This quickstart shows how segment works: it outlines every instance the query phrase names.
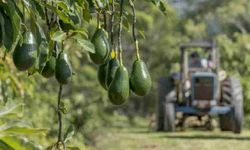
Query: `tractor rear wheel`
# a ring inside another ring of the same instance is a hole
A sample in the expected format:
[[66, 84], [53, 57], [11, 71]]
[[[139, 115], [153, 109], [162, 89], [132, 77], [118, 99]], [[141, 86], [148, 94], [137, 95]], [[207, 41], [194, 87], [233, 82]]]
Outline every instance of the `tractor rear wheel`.
[[174, 87], [171, 82], [171, 78], [170, 78], [163, 77], [158, 80], [158, 98], [156, 106], [156, 130], [159, 131], [164, 131], [165, 127], [164, 126], [165, 119], [163, 119], [167, 116], [165, 116], [166, 112], [165, 113], [166, 109], [165, 105], [166, 101], [166, 97], [172, 90], [173, 92]]
[[222, 115], [219, 116], [220, 123], [220, 127], [222, 131], [232, 131], [235, 133], [240, 133], [242, 128], [243, 120], [243, 114], [244, 116], [243, 109], [243, 97], [241, 84], [239, 80], [235, 78], [230, 77], [228, 78], [222, 82], [222, 97], [221, 99], [222, 105], [227, 106], [231, 106], [233, 107], [232, 111], [226, 114]]

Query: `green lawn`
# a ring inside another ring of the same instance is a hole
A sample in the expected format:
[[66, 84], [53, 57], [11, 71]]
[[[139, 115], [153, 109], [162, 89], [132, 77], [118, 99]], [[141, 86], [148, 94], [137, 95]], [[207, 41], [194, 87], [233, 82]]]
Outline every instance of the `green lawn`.
[[207, 131], [197, 131], [191, 130], [183, 132], [171, 133], [166, 133], [162, 132], [158, 133], [150, 131], [145, 127], [135, 127], [137, 128], [129, 127], [112, 127], [108, 128], [104, 128], [102, 131], [104, 132], [98, 137], [96, 148], [98, 150], [250, 150], [250, 131], [243, 131], [243, 133], [239, 135], [236, 135], [230, 132], [221, 132], [217, 130], [211, 132]]

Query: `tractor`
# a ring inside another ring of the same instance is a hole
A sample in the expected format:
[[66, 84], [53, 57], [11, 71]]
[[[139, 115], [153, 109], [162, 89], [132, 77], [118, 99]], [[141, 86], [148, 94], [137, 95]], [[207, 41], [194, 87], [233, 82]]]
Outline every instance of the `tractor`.
[[183, 128], [185, 121], [188, 117], [195, 117], [199, 120], [206, 116], [207, 120], [204, 124], [208, 129], [212, 129], [211, 120], [218, 118], [218, 123], [221, 131], [231, 131], [235, 133], [240, 133], [242, 128], [244, 111], [243, 113], [243, 102], [242, 87], [239, 79], [229, 76], [225, 71], [220, 69], [219, 50], [217, 50], [215, 42], [211, 41], [195, 41], [188, 43], [180, 45], [180, 71], [172, 74], [167, 77], [160, 78], [158, 82], [158, 98], [156, 106], [156, 130], [170, 132], [176, 131], [178, 127]]

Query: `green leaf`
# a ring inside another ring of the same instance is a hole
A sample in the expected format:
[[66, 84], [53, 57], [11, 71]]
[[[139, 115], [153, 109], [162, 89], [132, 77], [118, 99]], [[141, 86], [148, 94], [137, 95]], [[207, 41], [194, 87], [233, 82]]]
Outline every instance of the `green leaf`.
[[39, 52], [38, 61], [36, 65], [36, 67], [39, 71], [40, 72], [43, 70], [45, 66], [47, 61], [48, 61], [49, 55], [49, 51], [48, 44], [44, 42], [42, 42], [39, 47]]
[[165, 3], [161, 0], [151, 0], [153, 4], [154, 4], [162, 11], [165, 16], [166, 14], [166, 8]]
[[75, 30], [72, 30], [69, 32], [74, 34], [77, 33], [81, 35], [85, 38], [88, 38], [88, 35], [86, 30], [84, 29], [79, 29]]
[[61, 102], [60, 106], [60, 110], [63, 114], [67, 114], [68, 112], [68, 110], [64, 102]]
[[2, 136], [1, 138], [0, 136], [0, 140], [4, 142], [5, 144], [10, 146], [13, 147], [14, 150], [40, 150], [42, 149], [41, 146], [35, 144], [31, 142], [26, 139], [20, 138], [21, 137], [11, 136]]
[[84, 20], [87, 20], [85, 21], [89, 22], [91, 18], [91, 14], [89, 10], [89, 6], [86, 2], [83, 7], [83, 13], [82, 11]]
[[[2, 35], [3, 43], [4, 47], [8, 50], [6, 51], [10, 51], [12, 46], [13, 41], [14, 43], [14, 38], [12, 33], [14, 32], [12, 26], [9, 24], [13, 24], [11, 22], [10, 16], [9, 18], [5, 13], [1, 13], [0, 16], [1, 25], [3, 30], [3, 37]], [[6, 32], [7, 31], [9, 32]]]
[[71, 20], [70, 16], [66, 15], [70, 12], [69, 11], [64, 9], [62, 10], [60, 10], [53, 6], [46, 4], [45, 6], [57, 15], [59, 18], [61, 20], [65, 23], [72, 25], [74, 25], [72, 20]]
[[84, 0], [83, 0], [75, 0], [78, 5], [80, 6], [86, 3], [85, 2]]
[[2, 129], [0, 131], [1, 134], [45, 134], [47, 131], [47, 129], [36, 128], [24, 127], [16, 125], [17, 126], [6, 126], [2, 127]]
[[37, 20], [35, 16], [36, 15], [30, 15], [30, 28], [32, 32], [36, 38], [37, 48], [39, 48], [40, 44], [45, 41], [46, 43], [46, 40], [47, 42], [46, 37], [43, 30], [37, 22]]
[[16, 149], [12, 149], [14, 148], [12, 147], [6, 143], [4, 141], [0, 140], [0, 150], [14, 150]]
[[11, 116], [13, 116], [17, 117], [21, 115], [22, 115], [22, 111], [21, 113], [20, 110], [23, 110], [23, 104], [18, 104], [9, 108], [5, 107], [7, 108], [0, 110], [0, 118], [7, 118]]
[[54, 41], [61, 42], [67, 38], [65, 37], [67, 37], [65, 32], [61, 31], [57, 31], [51, 34], [51, 39]]
[[[19, 16], [15, 10], [16, 8], [13, 2], [12, 1], [8, 1], [5, 3], [0, 3], [0, 7], [2, 11], [1, 10], [1, 14], [3, 18], [2, 20], [1, 18], [1, 24], [4, 24], [4, 29], [3, 33], [4, 33], [3, 43], [6, 49], [6, 52], [8, 52], [12, 50], [16, 45], [17, 42], [15, 42], [20, 34], [21, 24], [21, 20]], [[3, 11], [4, 10], [6, 11]]]
[[42, 42], [48, 43], [47, 42], [46, 36], [41, 26], [36, 22], [35, 23], [35, 34], [37, 38], [37, 43], [39, 47]]
[[89, 51], [87, 52], [95, 53], [95, 47], [90, 41], [83, 39], [76, 39], [77, 41], [84, 51]]
[[60, 19], [61, 20], [65, 23], [72, 25], [74, 25], [72, 20], [71, 19], [65, 12], [58, 10], [56, 10], [56, 12], [58, 16]]
[[20, 18], [23, 18], [23, 15], [21, 11], [17, 5], [16, 1], [15, 0], [11, 0], [15, 7], [15, 9], [17, 13]]
[[145, 32], [142, 30], [137, 31], [139, 32], [139, 36], [143, 38], [143, 39], [147, 38], [145, 36]]
[[35, 0], [29, 0], [30, 6], [30, 10], [35, 12], [35, 14], [39, 14], [35, 16], [39, 16], [43, 19], [45, 19], [45, 13], [41, 4], [42, 3]]
[[41, 3], [35, 0], [22, 0], [23, 2], [23, 3], [28, 10], [29, 8], [29, 11], [33, 14], [31, 15], [36, 15], [38, 17], [42, 17], [40, 18], [45, 19], [45, 13], [44, 11]]
[[88, 5], [87, 3], [87, 9], [90, 13], [94, 13], [96, 9], [96, 7], [93, 0], [87, 0]]
[[60, 8], [65, 12], [69, 12], [69, 8], [65, 2], [61, 1], [57, 1], [56, 3], [59, 8]]
[[[16, 11], [12, 11], [15, 10], [15, 6], [13, 2], [9, 1], [7, 1], [8, 3], [8, 9], [5, 11], [7, 11], [9, 16], [11, 19], [11, 23], [13, 31], [13, 42], [14, 42], [18, 39], [18, 35], [19, 36], [21, 32], [20, 33], [21, 29], [21, 19], [19, 15], [18, 15]], [[6, 49], [10, 51], [11, 50], [16, 46], [16, 44], [12, 44], [12, 45], [11, 49]], [[9, 30], [5, 30], [7, 29], [4, 30], [9, 32]], [[10, 25], [9, 23], [8, 25]]]
[[75, 132], [74, 130], [74, 126], [72, 125], [70, 125], [66, 132], [64, 136], [64, 141], [65, 143], [70, 140], [73, 136]]
[[165, 4], [161, 1], [159, 6], [158, 6], [163, 13], [166, 14], [166, 9]]

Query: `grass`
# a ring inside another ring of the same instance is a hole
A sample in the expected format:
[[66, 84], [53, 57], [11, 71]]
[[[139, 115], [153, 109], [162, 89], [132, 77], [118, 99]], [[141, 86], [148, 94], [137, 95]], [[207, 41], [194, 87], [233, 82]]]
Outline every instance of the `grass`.
[[98, 150], [248, 150], [250, 147], [250, 131], [245, 130], [239, 135], [234, 134], [230, 132], [220, 132], [218, 129], [212, 132], [206, 131], [189, 130], [184, 132], [169, 133], [159, 132], [155, 132], [149, 131], [147, 127], [142, 125], [139, 127], [133, 127], [124, 125], [122, 126], [110, 127], [102, 129], [102, 133], [97, 139], [97, 144], [95, 149]]

